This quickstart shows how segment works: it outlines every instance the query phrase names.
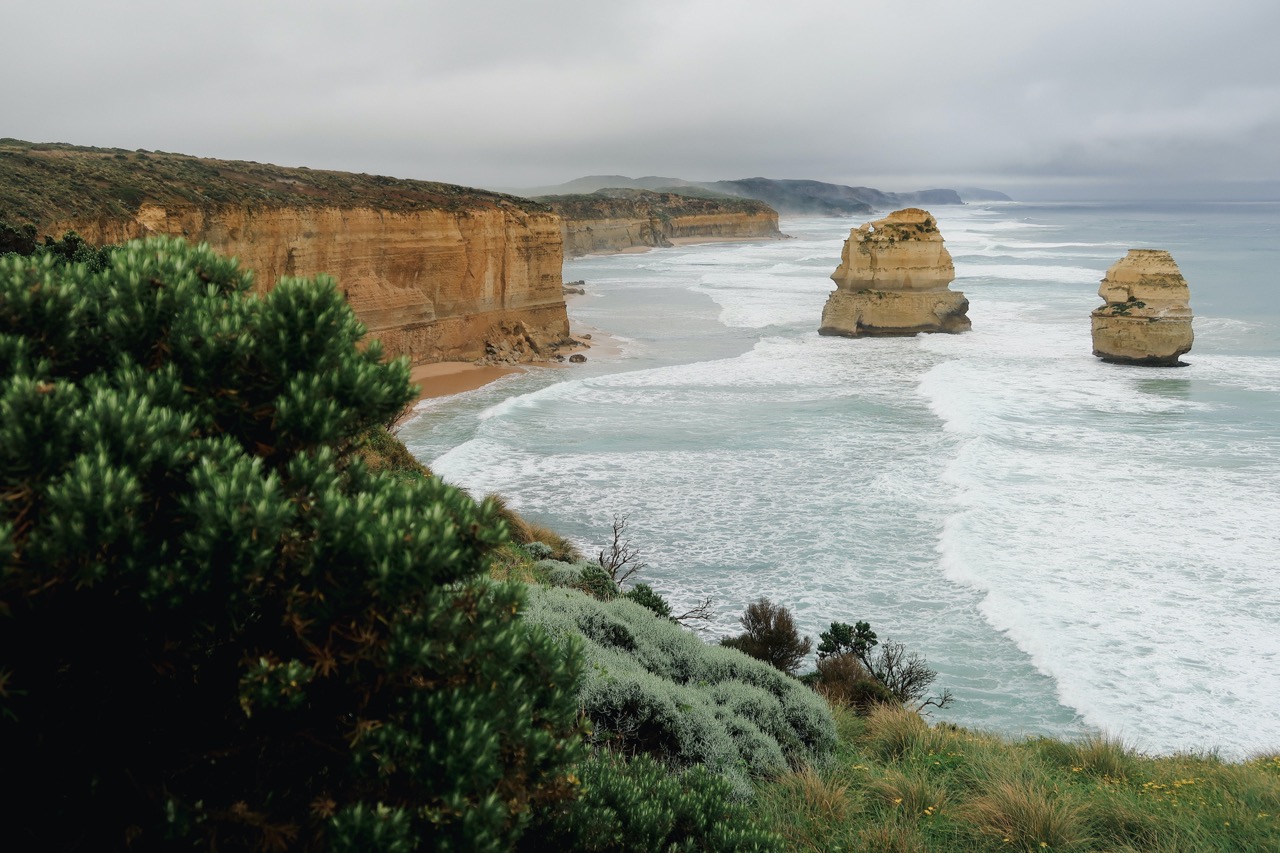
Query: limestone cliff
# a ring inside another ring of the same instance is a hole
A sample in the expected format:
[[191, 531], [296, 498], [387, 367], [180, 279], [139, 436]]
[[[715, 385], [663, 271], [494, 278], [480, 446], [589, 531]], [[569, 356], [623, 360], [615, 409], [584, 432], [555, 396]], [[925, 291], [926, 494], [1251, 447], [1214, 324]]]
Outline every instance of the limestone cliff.
[[1110, 266], [1097, 292], [1107, 303], [1094, 310], [1091, 317], [1094, 355], [1108, 362], [1157, 366], [1184, 366], [1178, 357], [1190, 350], [1193, 342], [1192, 313], [1189, 304], [1189, 287], [1168, 251], [1151, 249], [1130, 249], [1125, 257]]
[[622, 251], [631, 248], [668, 246], [679, 240], [718, 240], [781, 239], [777, 213], [762, 202], [744, 199], [694, 197], [679, 194], [626, 189], [605, 189], [589, 195], [546, 196], [537, 198], [563, 217], [563, 239], [566, 255], [571, 256]]
[[559, 345], [568, 343], [568, 325], [561, 287], [562, 248], [559, 216], [531, 201], [443, 184], [154, 153], [81, 148], [0, 140], [0, 226], [36, 225], [39, 234], [57, 236], [72, 229], [92, 243], [115, 243], [152, 234], [180, 235], [239, 258], [242, 265], [255, 271], [258, 287], [267, 289], [282, 276], [333, 275], [361, 320], [392, 355], [408, 355], [414, 363], [451, 359], [471, 360], [499, 354], [503, 359], [528, 360], [550, 357]]
[[855, 337], [881, 335], [911, 335], [921, 332], [960, 332], [970, 329], [965, 294], [947, 289], [955, 274], [953, 262], [933, 217], [922, 209], [906, 208], [852, 230], [843, 247], [841, 263], [831, 277], [838, 285], [824, 307], [819, 334]]

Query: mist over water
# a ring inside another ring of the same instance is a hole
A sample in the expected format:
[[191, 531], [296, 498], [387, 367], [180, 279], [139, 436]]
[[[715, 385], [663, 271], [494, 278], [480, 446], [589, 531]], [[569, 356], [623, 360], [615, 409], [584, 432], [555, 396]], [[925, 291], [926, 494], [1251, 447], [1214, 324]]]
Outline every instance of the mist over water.
[[[783, 220], [787, 241], [694, 246], [569, 261], [564, 278], [586, 280], [588, 293], [570, 302], [573, 323], [615, 335], [622, 354], [570, 369], [542, 367], [471, 393], [429, 402], [400, 435], [439, 474], [477, 494], [499, 491], [521, 512], [594, 548], [602, 545], [615, 511], [629, 515], [631, 536], [651, 566], [643, 577], [681, 609], [711, 597], [716, 618], [711, 635], [728, 634], [747, 601], [763, 595], [792, 607], [803, 630], [814, 636], [832, 621], [869, 620], [877, 631], [923, 653], [958, 700], [937, 718], [1007, 733], [1073, 734], [1103, 728], [1147, 750], [1214, 749], [1233, 757], [1280, 745], [1280, 354], [1275, 270], [1280, 269], [1280, 205], [1048, 205], [998, 204], [935, 209], [975, 327], [967, 334], [855, 341], [815, 334], [844, 238], [856, 220]], [[1103, 364], [1092, 356], [1088, 320], [1102, 273], [1130, 247], [1168, 248], [1190, 281], [1197, 339], [1186, 369], [1145, 369]]]

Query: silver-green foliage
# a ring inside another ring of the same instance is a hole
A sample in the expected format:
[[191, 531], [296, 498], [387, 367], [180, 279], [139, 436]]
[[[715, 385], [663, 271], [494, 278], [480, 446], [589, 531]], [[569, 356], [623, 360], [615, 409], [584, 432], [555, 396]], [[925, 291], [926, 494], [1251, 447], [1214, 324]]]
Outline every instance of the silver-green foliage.
[[812, 690], [768, 665], [730, 648], [707, 645], [697, 636], [625, 597], [603, 602], [570, 588], [543, 587], [531, 589], [525, 619], [559, 637], [580, 637], [584, 647], [584, 675], [580, 682], [579, 699], [594, 727], [596, 740], [625, 750], [650, 753], [679, 766], [703, 765], [731, 779], [743, 791], [749, 776], [774, 776], [792, 765], [821, 758], [835, 747], [835, 729], [828, 707]]

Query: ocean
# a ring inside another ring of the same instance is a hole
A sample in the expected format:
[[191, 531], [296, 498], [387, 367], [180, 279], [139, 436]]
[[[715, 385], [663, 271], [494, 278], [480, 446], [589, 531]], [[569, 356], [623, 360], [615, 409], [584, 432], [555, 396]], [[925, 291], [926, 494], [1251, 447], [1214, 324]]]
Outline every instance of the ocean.
[[[438, 475], [479, 495], [498, 491], [523, 514], [597, 550], [618, 513], [648, 565], [640, 576], [681, 610], [711, 598], [708, 639], [736, 632], [744, 605], [762, 595], [791, 608], [802, 630], [814, 637], [832, 621], [861, 621], [925, 657], [956, 701], [933, 718], [1013, 736], [1109, 733], [1146, 752], [1213, 751], [1233, 759], [1280, 745], [1280, 204], [982, 204], [934, 208], [974, 322], [968, 334], [852, 340], [815, 333], [844, 239], [863, 219], [783, 219], [789, 240], [698, 245], [567, 261], [563, 278], [585, 280], [587, 295], [570, 297], [570, 318], [599, 344], [583, 366], [534, 368], [473, 392], [425, 402], [399, 435]], [[1196, 342], [1184, 369], [1106, 365], [1091, 355], [1089, 314], [1104, 270], [1132, 246], [1169, 249], [1190, 284]]]

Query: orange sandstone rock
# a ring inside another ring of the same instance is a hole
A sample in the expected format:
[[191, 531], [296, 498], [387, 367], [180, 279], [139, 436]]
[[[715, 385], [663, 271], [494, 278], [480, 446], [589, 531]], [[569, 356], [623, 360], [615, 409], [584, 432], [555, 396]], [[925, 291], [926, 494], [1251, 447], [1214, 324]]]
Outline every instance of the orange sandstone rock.
[[1130, 249], [1126, 256], [1110, 267], [1100, 285], [1098, 293], [1107, 303], [1092, 312], [1091, 318], [1094, 355], [1108, 362], [1154, 366], [1185, 366], [1178, 357], [1190, 350], [1194, 339], [1188, 285], [1168, 251], [1152, 249]]
[[838, 284], [824, 308], [819, 334], [855, 337], [875, 335], [913, 335], [920, 332], [960, 332], [972, 328], [967, 315], [968, 302], [962, 293], [947, 288], [955, 276], [953, 262], [933, 217], [925, 210], [908, 208], [852, 230], [843, 250], [841, 263], [831, 278]]

